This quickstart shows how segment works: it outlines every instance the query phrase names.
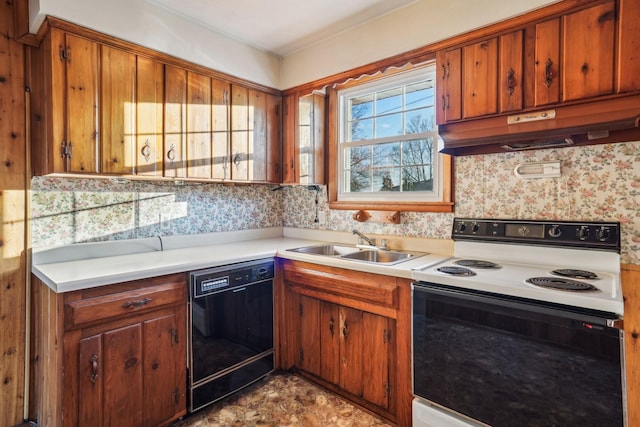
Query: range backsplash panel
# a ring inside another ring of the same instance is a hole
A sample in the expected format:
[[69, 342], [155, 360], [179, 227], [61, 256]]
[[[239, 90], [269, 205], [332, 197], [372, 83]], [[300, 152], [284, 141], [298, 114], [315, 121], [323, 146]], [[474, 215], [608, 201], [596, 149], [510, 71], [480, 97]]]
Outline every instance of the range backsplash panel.
[[[325, 186], [320, 186], [317, 221], [315, 199], [316, 191], [306, 186], [288, 186], [278, 191], [267, 185], [230, 186], [217, 184], [175, 186], [166, 184], [135, 181], [123, 183], [107, 179], [78, 179], [47, 177], [37, 177], [32, 179], [33, 247], [81, 242], [124, 239], [171, 234], [186, 234], [282, 226], [350, 232], [354, 228], [366, 233], [449, 239], [453, 216], [498, 218], [619, 221], [622, 225], [622, 263], [640, 264], [640, 142], [625, 143], [461, 157], [455, 158], [455, 214], [403, 212], [401, 225], [359, 223], [352, 219], [353, 211], [329, 210]], [[561, 161], [562, 174], [560, 178], [519, 179], [512, 171], [521, 162]]]

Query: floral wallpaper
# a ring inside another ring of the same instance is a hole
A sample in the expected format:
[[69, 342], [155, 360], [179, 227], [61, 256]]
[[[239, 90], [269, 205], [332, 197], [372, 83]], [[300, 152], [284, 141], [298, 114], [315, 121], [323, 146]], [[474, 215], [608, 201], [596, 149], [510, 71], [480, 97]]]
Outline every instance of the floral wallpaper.
[[[121, 182], [107, 179], [77, 179], [46, 177], [34, 177], [32, 183], [33, 247], [80, 242], [137, 238], [158, 235], [227, 231], [277, 226], [323, 229], [348, 232], [355, 228], [365, 233], [446, 239], [450, 237], [451, 226], [454, 217], [619, 221], [622, 225], [622, 263], [640, 264], [640, 142], [625, 143], [461, 157], [455, 158], [455, 214], [403, 212], [401, 224], [358, 223], [352, 219], [352, 211], [329, 210], [327, 200], [326, 187], [288, 186], [272, 191], [277, 187], [264, 185], [233, 186], [218, 184], [188, 184], [183, 186], [137, 181]], [[562, 173], [560, 178], [520, 179], [512, 171], [519, 163], [560, 160]]]

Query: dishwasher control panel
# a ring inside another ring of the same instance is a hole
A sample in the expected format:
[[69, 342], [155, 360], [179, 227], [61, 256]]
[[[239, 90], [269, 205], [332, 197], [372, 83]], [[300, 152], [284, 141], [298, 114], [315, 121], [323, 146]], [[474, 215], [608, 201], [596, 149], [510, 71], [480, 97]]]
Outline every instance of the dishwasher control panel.
[[262, 259], [258, 260], [227, 265], [195, 271], [189, 273], [192, 297], [197, 298], [211, 293], [220, 292], [235, 288], [249, 285], [258, 282], [273, 279], [275, 272], [274, 259]]

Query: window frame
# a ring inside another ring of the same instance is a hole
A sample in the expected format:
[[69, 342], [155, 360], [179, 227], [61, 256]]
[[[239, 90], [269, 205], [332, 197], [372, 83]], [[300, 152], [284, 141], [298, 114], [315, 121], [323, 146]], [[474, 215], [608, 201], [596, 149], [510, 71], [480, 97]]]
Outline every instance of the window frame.
[[[453, 212], [453, 162], [451, 156], [437, 153], [439, 197], [430, 198], [430, 200], [416, 200], [415, 197], [410, 197], [405, 200], [380, 200], [379, 195], [384, 192], [366, 193], [368, 192], [357, 193], [357, 197], [350, 197], [346, 200], [340, 198], [340, 184], [344, 169], [339, 167], [342, 161], [341, 135], [344, 129], [342, 121], [343, 108], [340, 91], [344, 93], [357, 93], [364, 83], [380, 82], [380, 88], [371, 87], [370, 92], [381, 91], [390, 82], [401, 81], [408, 78], [404, 77], [380, 80], [395, 74], [406, 74], [405, 69], [400, 72], [396, 69], [373, 77], [368, 76], [361, 81], [351, 82], [327, 89], [328, 105], [328, 131], [327, 140], [329, 156], [329, 180], [328, 185], [329, 207], [333, 209], [364, 209], [390, 211], [443, 212]], [[411, 72], [418, 72], [434, 62], [430, 62], [419, 67], [410, 67]], [[376, 195], [379, 197], [367, 198], [368, 194]], [[408, 135], [408, 140], [414, 135]]]

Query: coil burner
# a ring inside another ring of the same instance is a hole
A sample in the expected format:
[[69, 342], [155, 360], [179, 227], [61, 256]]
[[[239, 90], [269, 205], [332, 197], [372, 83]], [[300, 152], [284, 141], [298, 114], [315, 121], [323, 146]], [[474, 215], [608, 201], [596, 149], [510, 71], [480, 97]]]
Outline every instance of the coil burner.
[[468, 268], [452, 266], [444, 266], [442, 267], [437, 268], [437, 271], [447, 274], [457, 276], [474, 276], [477, 274]]
[[590, 271], [575, 269], [558, 269], [553, 271], [550, 273], [560, 276], [567, 277], [575, 279], [598, 279], [598, 275]]
[[551, 277], [534, 277], [532, 278], [526, 279], [526, 282], [541, 287], [551, 289], [577, 292], [594, 291], [598, 289], [591, 284], [575, 280]]
[[475, 268], [482, 269], [498, 269], [502, 267], [500, 265], [490, 261], [473, 259], [462, 259], [454, 262], [456, 264], [465, 267]]

